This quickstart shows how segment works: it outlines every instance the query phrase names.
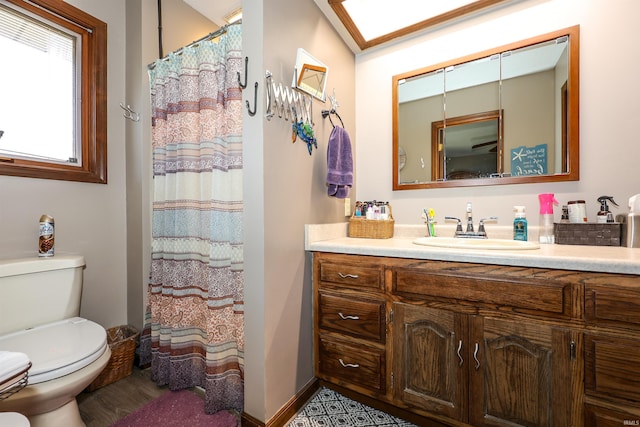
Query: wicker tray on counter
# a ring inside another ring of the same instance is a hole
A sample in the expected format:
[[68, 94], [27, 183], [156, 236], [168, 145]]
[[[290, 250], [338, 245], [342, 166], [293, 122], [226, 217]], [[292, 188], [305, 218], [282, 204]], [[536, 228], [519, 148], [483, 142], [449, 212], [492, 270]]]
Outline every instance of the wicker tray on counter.
[[394, 234], [394, 226], [395, 222], [392, 217], [386, 220], [375, 220], [352, 216], [349, 221], [348, 234], [349, 237], [358, 238], [368, 238], [383, 239], [392, 238]]

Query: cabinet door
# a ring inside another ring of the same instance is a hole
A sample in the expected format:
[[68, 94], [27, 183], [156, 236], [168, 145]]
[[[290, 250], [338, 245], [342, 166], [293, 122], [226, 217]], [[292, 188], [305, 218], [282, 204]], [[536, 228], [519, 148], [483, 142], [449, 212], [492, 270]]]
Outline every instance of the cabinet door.
[[470, 371], [470, 424], [477, 426], [534, 426], [538, 427], [553, 426], [575, 426], [582, 425], [580, 405], [582, 401], [580, 391], [583, 377], [578, 358], [582, 347], [581, 337], [578, 333], [547, 325], [503, 320], [473, 316], [470, 322], [470, 336], [474, 342], [469, 357], [474, 361]]
[[467, 368], [469, 361], [462, 356], [465, 347], [466, 325], [466, 316], [449, 311], [399, 303], [395, 303], [393, 307], [394, 317], [394, 327], [393, 350], [394, 398], [402, 404], [422, 410], [439, 414], [462, 421], [466, 421], [468, 409], [467, 404]]
[[637, 409], [635, 415], [634, 413], [630, 413], [619, 410], [615, 410], [591, 405], [585, 405], [585, 427], [609, 427], [632, 426], [640, 426], [640, 416]]

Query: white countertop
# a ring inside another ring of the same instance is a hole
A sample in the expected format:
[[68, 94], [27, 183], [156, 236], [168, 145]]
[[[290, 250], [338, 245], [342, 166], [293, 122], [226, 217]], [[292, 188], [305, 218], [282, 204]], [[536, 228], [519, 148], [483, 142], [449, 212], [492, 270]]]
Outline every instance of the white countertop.
[[[540, 245], [540, 249], [526, 250], [492, 250], [440, 248], [417, 245], [412, 243], [415, 238], [424, 236], [424, 226], [396, 225], [393, 238], [383, 239], [351, 238], [347, 237], [347, 223], [337, 223], [335, 224], [310, 224], [305, 226], [305, 250], [311, 251], [417, 259], [464, 262], [573, 270], [629, 274], [640, 275], [640, 248], [569, 245]], [[494, 228], [492, 237], [503, 238], [505, 231]]]

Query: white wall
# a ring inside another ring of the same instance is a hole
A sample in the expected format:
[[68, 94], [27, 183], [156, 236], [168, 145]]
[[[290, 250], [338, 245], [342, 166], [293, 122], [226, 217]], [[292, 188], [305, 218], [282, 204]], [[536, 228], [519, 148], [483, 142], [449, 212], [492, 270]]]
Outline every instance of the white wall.
[[[245, 412], [261, 421], [268, 421], [314, 378], [313, 364], [311, 268], [310, 257], [304, 251], [304, 224], [345, 221], [343, 200], [328, 197], [326, 187], [326, 156], [327, 142], [332, 128], [329, 120], [322, 119], [320, 110], [330, 108], [330, 102], [313, 101], [313, 117], [318, 146], [309, 156], [305, 143], [299, 139], [293, 144], [291, 140], [291, 122], [277, 117], [266, 121], [264, 91], [266, 69], [272, 71], [275, 83], [291, 84], [298, 47], [303, 48], [330, 67], [326, 87], [331, 95], [334, 89], [340, 105], [339, 112], [355, 145], [355, 95], [354, 90], [355, 58], [316, 6], [313, 1], [267, 0], [261, 2], [243, 2], [243, 54], [249, 57], [249, 79], [243, 96], [257, 112], [252, 118], [245, 111], [243, 119], [244, 162], [245, 290]], [[254, 106], [254, 85], [257, 80], [259, 84], [258, 106]]]
[[[356, 152], [358, 200], [390, 200], [397, 223], [420, 224], [420, 212], [423, 207], [434, 207], [438, 221], [443, 221], [445, 215], [459, 216], [464, 214], [466, 201], [473, 201], [475, 217], [500, 216], [499, 225], [510, 225], [513, 219], [512, 205], [526, 205], [530, 225], [538, 224], [538, 193], [553, 192], [561, 203], [574, 199], [587, 200], [589, 218], [594, 220], [599, 206], [595, 199], [602, 195], [612, 195], [622, 207], [613, 209], [614, 214], [626, 212], [626, 204], [629, 196], [640, 192], [640, 179], [636, 168], [640, 153], [636, 126], [640, 112], [638, 72], [640, 65], [637, 42], [640, 33], [637, 29], [637, 18], [640, 14], [640, 2], [633, 0], [529, 0], [524, 1], [383, 47], [366, 51], [356, 57], [356, 124], [358, 139]], [[581, 60], [580, 75], [580, 164], [581, 178], [579, 182], [399, 191], [393, 192], [391, 188], [392, 117], [391, 92], [391, 77], [397, 74], [574, 25], [580, 25]], [[559, 207], [555, 214], [559, 220]]]
[[36, 256], [38, 220], [41, 214], [47, 213], [55, 217], [56, 233], [56, 253], [71, 252], [85, 255], [87, 265], [84, 276], [85, 282], [82, 298], [81, 315], [108, 327], [126, 323], [126, 271], [125, 166], [125, 125], [118, 102], [125, 102], [124, 70], [125, 32], [124, 0], [101, 2], [86, 0], [74, 0], [68, 2], [107, 23], [108, 27], [108, 61], [107, 65], [108, 99], [108, 184], [94, 184], [16, 177], [0, 176], [0, 258], [9, 258], [17, 256]]
[[[0, 176], [0, 258], [37, 255], [38, 218], [44, 213], [52, 214], [56, 223], [56, 253], [72, 252], [85, 255], [87, 265], [84, 275], [81, 315], [108, 327], [130, 323], [141, 328], [149, 262], [149, 192], [151, 171], [149, 89], [146, 65], [158, 57], [156, 0], [113, 0], [106, 2], [87, 0], [68, 0], [69, 3], [107, 23], [108, 38], [107, 81], [108, 135], [108, 185]], [[216, 29], [215, 25], [180, 0], [164, 0], [165, 52], [176, 49]], [[141, 122], [135, 123], [124, 119], [119, 103], [129, 104], [141, 114]]]

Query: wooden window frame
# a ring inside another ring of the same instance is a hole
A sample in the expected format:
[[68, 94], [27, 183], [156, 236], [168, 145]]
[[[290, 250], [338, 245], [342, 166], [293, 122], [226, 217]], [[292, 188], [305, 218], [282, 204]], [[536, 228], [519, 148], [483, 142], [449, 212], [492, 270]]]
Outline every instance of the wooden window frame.
[[69, 29], [81, 35], [82, 43], [82, 50], [80, 58], [82, 71], [80, 87], [81, 97], [80, 107], [81, 127], [80, 131], [82, 166], [77, 166], [8, 157], [0, 157], [0, 175], [107, 184], [107, 24], [65, 2], [54, 0], [7, 0], [7, 2], [15, 5], [24, 10]]

